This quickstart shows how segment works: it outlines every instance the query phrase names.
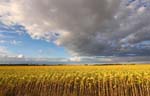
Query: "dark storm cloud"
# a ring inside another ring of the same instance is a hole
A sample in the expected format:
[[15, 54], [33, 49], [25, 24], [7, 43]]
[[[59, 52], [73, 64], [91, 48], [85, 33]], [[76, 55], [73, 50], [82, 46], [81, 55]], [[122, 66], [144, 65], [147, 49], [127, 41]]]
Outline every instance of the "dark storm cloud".
[[56, 43], [57, 45], [65, 47], [73, 55], [85, 56], [112, 55], [125, 55], [132, 54], [143, 55], [147, 52], [149, 56], [150, 50], [146, 48], [140, 49], [136, 45], [145, 41], [150, 41], [150, 31], [149, 33], [150, 20], [149, 22], [150, 16], [149, 9], [141, 5], [137, 7], [139, 4], [138, 0], [135, 0], [129, 3], [127, 0], [68, 0], [14, 0], [10, 0], [9, 3], [7, 2], [0, 4], [0, 8], [8, 12], [0, 12], [0, 14], [5, 14], [9, 13], [9, 16], [3, 16], [3, 20], [7, 24], [13, 23], [18, 23], [25, 27], [31, 37], [35, 39], [42, 39]]

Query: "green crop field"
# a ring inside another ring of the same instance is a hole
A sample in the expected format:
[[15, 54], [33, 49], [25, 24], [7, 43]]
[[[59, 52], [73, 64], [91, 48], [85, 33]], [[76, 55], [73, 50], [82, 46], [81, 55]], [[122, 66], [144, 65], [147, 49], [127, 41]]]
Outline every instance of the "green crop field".
[[148, 65], [127, 65], [105, 66], [1, 66], [0, 69], [0, 96], [150, 96], [150, 65], [146, 64]]

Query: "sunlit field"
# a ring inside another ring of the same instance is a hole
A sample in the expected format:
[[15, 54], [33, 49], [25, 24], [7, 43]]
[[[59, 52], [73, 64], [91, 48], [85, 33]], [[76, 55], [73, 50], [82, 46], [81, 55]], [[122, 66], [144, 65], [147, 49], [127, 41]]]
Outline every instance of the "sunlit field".
[[146, 64], [148, 65], [124, 65], [102, 66], [1, 66], [0, 69], [0, 96], [150, 96], [150, 65]]

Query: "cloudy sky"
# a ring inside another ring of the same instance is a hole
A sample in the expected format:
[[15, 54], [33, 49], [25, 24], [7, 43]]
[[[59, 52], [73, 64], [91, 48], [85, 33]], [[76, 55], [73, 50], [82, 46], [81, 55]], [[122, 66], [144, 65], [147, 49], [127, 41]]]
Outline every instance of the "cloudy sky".
[[[85, 61], [90, 62], [99, 62], [106, 61], [119, 62], [118, 60], [122, 61], [123, 57], [123, 62], [126, 61], [131, 57], [133, 61], [137, 60], [134, 58], [142, 58], [139, 60], [143, 61], [149, 60], [150, 54], [150, 0], [0, 0], [0, 62], [20, 62], [17, 60], [28, 61], [36, 61], [39, 57], [38, 62], [42, 62], [44, 57], [44, 61], [52, 62], [67, 62], [74, 61], [81, 62]], [[35, 60], [31, 60], [32, 57]], [[117, 58], [117, 60], [113, 58]]]

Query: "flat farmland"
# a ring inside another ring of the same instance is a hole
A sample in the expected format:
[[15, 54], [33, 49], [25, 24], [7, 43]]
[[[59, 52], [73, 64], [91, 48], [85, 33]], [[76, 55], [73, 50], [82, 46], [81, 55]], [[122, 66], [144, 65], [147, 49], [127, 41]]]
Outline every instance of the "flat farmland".
[[150, 65], [148, 64], [146, 65], [118, 65], [96, 66], [0, 66], [0, 96], [150, 96]]

